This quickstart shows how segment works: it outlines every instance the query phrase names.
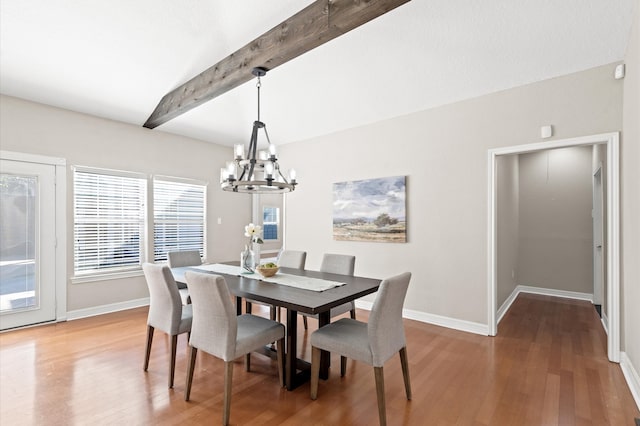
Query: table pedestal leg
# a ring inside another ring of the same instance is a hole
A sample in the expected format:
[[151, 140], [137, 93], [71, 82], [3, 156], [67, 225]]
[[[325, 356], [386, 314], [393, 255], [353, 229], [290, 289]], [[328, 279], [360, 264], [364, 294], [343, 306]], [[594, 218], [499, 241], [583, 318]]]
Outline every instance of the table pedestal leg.
[[286, 350], [285, 373], [285, 382], [288, 390], [293, 390], [297, 385], [296, 381], [297, 377], [296, 373], [297, 357], [297, 311], [287, 309], [286, 330]]
[[242, 297], [238, 297], [237, 295], [236, 300], [236, 311], [238, 316], [242, 315]]
[[[324, 380], [328, 379], [329, 375], [330, 359], [330, 352], [322, 350], [321, 352], [320, 371], [320, 378]], [[319, 326], [320, 328], [330, 323], [330, 310], [319, 314]]]

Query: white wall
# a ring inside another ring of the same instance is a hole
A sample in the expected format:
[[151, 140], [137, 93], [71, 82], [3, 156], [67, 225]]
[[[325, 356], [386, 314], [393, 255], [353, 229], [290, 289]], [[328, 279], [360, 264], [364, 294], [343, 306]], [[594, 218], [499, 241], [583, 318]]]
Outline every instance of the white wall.
[[621, 288], [622, 304], [622, 331], [621, 336], [622, 348], [636, 373], [636, 403], [640, 406], [640, 269], [640, 119], [640, 56], [640, 1], [636, 1], [632, 32], [625, 59], [627, 74], [624, 80], [623, 119], [624, 124], [621, 145], [621, 197], [622, 211], [621, 226], [622, 246], [621, 251], [622, 261]]
[[[553, 124], [556, 139], [618, 131], [622, 128], [622, 82], [613, 78], [613, 64], [557, 78], [305, 141], [286, 145], [281, 150], [282, 163], [297, 168], [300, 185], [295, 192], [287, 195], [287, 248], [308, 250], [307, 266], [318, 269], [323, 252], [350, 253], [357, 255], [356, 275], [384, 277], [408, 270], [414, 273], [404, 308], [426, 313], [487, 325], [487, 153], [489, 149], [535, 142], [539, 140], [540, 125]], [[336, 182], [397, 175], [407, 175], [407, 200], [408, 242], [403, 244], [332, 241], [332, 183]]]
[[[200, 141], [131, 125], [102, 119], [5, 96], [0, 96], [0, 138], [2, 150], [66, 158], [68, 167], [67, 228], [68, 253], [67, 268], [69, 278], [73, 273], [73, 188], [71, 167], [77, 165], [133, 171], [148, 174], [157, 174], [195, 179], [209, 183], [207, 194], [207, 261], [237, 260], [244, 241], [244, 226], [250, 221], [251, 211], [250, 196], [243, 194], [231, 194], [219, 190], [219, 170], [232, 155], [232, 149]], [[68, 284], [67, 299], [67, 310], [71, 311], [118, 303], [148, 297], [147, 287], [143, 276], [130, 278], [86, 283]], [[223, 224], [217, 225], [217, 218], [221, 218]]]

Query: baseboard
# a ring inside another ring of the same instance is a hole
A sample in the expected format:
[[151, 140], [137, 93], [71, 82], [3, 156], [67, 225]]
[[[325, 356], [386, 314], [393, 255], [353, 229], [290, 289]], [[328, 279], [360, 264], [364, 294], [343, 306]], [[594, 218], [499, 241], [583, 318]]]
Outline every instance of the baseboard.
[[[407, 309], [403, 309], [403, 318], [419, 321], [421, 322], [465, 332], [487, 336], [488, 334], [488, 326], [484, 324], [432, 314]], [[366, 310], [371, 310], [373, 303], [371, 302], [358, 300], [355, 307]]]
[[517, 289], [519, 293], [528, 293], [551, 296], [565, 298], [589, 301], [589, 302], [593, 303], [593, 293], [588, 293], [576, 292], [553, 289], [543, 288], [531, 286], [519, 285], [518, 284]]
[[497, 312], [497, 323], [501, 323], [500, 322], [515, 300], [520, 292], [518, 285], [500, 307]]
[[509, 296], [497, 311], [497, 322], [499, 323], [517, 297], [521, 293], [527, 293], [558, 297], [589, 301], [589, 302], [593, 303], [593, 294], [588, 293], [576, 292], [561, 290], [522, 285], [518, 285]]
[[608, 335], [608, 327], [609, 321], [608, 323], [608, 318], [605, 312], [602, 312], [601, 321], [601, 323], [606, 334]]
[[149, 305], [149, 297], [129, 301], [97, 306], [83, 309], [68, 311], [67, 314], [67, 320], [72, 320], [84, 318], [99, 315], [120, 311]]
[[640, 376], [628, 357], [624, 351], [620, 351], [620, 365], [624, 376], [634, 399], [639, 410], [640, 410]]

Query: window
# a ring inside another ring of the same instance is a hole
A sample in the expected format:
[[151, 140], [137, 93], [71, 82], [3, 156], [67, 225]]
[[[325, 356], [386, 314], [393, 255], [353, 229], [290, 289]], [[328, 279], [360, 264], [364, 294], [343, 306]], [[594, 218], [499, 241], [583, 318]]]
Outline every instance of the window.
[[75, 168], [74, 174], [74, 274], [119, 270], [139, 266], [143, 260], [143, 240], [145, 221], [146, 177], [132, 173]]
[[178, 250], [199, 250], [201, 257], [204, 253], [205, 211], [205, 204], [206, 185], [190, 183], [159, 178], [155, 178], [153, 182], [154, 201], [153, 206], [154, 228], [154, 261], [167, 261], [167, 252]]
[[277, 240], [278, 238], [279, 211], [279, 208], [275, 207], [263, 207], [263, 240]]
[[[98, 275], [139, 273], [141, 264], [146, 261], [166, 262], [168, 250], [198, 250], [202, 257], [205, 253], [206, 183], [176, 178], [154, 177], [148, 190], [153, 193], [153, 206], [147, 200], [147, 186], [150, 178], [143, 174], [77, 167], [74, 170], [74, 242], [74, 282], [94, 281]], [[147, 225], [153, 219], [153, 241], [149, 241]]]

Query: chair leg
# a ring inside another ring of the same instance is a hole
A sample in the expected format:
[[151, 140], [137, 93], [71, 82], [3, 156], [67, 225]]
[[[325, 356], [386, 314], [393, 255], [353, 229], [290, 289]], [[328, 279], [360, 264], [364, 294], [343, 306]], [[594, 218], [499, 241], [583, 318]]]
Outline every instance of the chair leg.
[[321, 350], [316, 347], [312, 347], [311, 377], [310, 378], [310, 397], [312, 400], [316, 400], [317, 396], [319, 380], [320, 365], [321, 355]]
[[190, 357], [188, 365], [188, 369], [186, 378], [185, 391], [185, 398], [184, 396], [185, 401], [189, 401], [192, 382], [197, 352], [197, 348], [191, 346], [190, 353]]
[[356, 318], [356, 312], [355, 308], [350, 311], [350, 318], [355, 320]]
[[177, 343], [178, 335], [174, 335], [172, 336], [171, 337], [171, 350], [170, 365], [169, 388], [173, 388], [175, 372], [176, 353], [177, 349]]
[[244, 357], [244, 361], [245, 371], [248, 372], [250, 371], [250, 364], [251, 362], [250, 357], [250, 353], [246, 353]]
[[147, 371], [148, 369], [149, 362], [152, 343], [154, 332], [154, 327], [153, 327], [149, 325], [147, 331], [146, 353], [145, 358], [143, 371]]
[[379, 422], [381, 426], [386, 426], [386, 406], [385, 401], [384, 378], [383, 367], [374, 367], [374, 372], [376, 385], [376, 389], [378, 405], [379, 418]]
[[303, 321], [304, 329], [307, 330], [308, 328], [308, 323], [307, 316], [303, 316]]
[[341, 356], [341, 372], [340, 370], [341, 377], [344, 377], [346, 373], [346, 369], [347, 359], [345, 356]]
[[283, 354], [285, 349], [285, 341], [283, 337], [276, 342], [277, 347], [276, 348], [276, 353], [278, 368], [279, 382], [282, 388], [285, 386], [284, 375], [284, 358], [285, 358]]
[[227, 426], [229, 422], [230, 412], [231, 394], [232, 388], [233, 366], [233, 361], [225, 361], [224, 386], [224, 396], [223, 419], [223, 425]]
[[274, 306], [270, 306], [270, 318], [272, 321], [276, 321], [276, 307]]
[[246, 301], [245, 304], [245, 313], [250, 314], [252, 313], [252, 303], [248, 301]]
[[405, 385], [405, 389], [407, 400], [411, 400], [412, 398], [410, 379], [409, 374], [408, 361], [406, 347], [403, 347], [400, 351], [400, 357], [403, 375]]

